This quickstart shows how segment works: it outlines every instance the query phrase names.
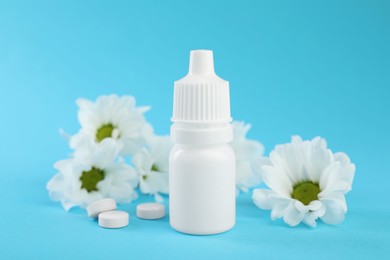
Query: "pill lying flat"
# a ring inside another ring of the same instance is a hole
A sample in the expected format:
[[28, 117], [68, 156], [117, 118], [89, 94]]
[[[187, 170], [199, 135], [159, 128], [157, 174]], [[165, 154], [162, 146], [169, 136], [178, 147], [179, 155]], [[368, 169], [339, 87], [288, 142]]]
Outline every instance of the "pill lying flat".
[[159, 219], [164, 217], [165, 215], [165, 207], [163, 204], [157, 203], [142, 203], [144, 204], [139, 204], [136, 209], [136, 214], [138, 218], [145, 219]]
[[99, 213], [98, 220], [99, 226], [106, 228], [121, 228], [127, 226], [129, 223], [129, 215], [127, 212], [121, 211], [108, 211], [100, 214]]
[[117, 206], [115, 200], [110, 198], [106, 198], [108, 199], [103, 199], [95, 202], [91, 204], [86, 208], [88, 216], [92, 218], [97, 218], [99, 214], [108, 211], [115, 210]]

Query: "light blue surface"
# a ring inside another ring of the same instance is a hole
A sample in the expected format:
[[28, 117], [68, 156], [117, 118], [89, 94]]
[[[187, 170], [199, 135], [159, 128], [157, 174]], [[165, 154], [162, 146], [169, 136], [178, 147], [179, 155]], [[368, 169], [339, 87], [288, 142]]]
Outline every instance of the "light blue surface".
[[[0, 175], [0, 253], [2, 259], [28, 258], [33, 259], [101, 259], [105, 257], [123, 259], [171, 258], [226, 259], [279, 259], [283, 258], [332, 259], [384, 259], [390, 256], [389, 152], [390, 142], [390, 1], [340, 1], [331, 1], [200, 1], [0, 1], [0, 137], [1, 170]], [[357, 167], [353, 190], [347, 197], [349, 209], [345, 222], [337, 226], [329, 226], [322, 223], [315, 229], [305, 227], [289, 228], [282, 221], [270, 222], [268, 213], [255, 207], [248, 193], [237, 198], [237, 225], [231, 232], [215, 236], [199, 237], [180, 234], [170, 229], [167, 218], [157, 221], [140, 221], [133, 215], [138, 201], [151, 201], [152, 197], [143, 197], [135, 203], [121, 206], [131, 214], [130, 226], [120, 230], [101, 229], [80, 210], [64, 212], [60, 205], [49, 200], [45, 184], [56, 173], [51, 164], [70, 153], [65, 141], [57, 134], [60, 127], [74, 134], [78, 129], [75, 100], [78, 96], [93, 99], [100, 95], [113, 93], [134, 95], [140, 105], [150, 105], [154, 108], [146, 115], [159, 134], [169, 134], [173, 81], [182, 77], [187, 71], [189, 50], [199, 48], [213, 49], [217, 74], [230, 81], [233, 118], [253, 124], [250, 136], [264, 143], [268, 153], [276, 144], [287, 142], [292, 134], [301, 134], [305, 139], [320, 135], [326, 138], [331, 149], [348, 153]]]

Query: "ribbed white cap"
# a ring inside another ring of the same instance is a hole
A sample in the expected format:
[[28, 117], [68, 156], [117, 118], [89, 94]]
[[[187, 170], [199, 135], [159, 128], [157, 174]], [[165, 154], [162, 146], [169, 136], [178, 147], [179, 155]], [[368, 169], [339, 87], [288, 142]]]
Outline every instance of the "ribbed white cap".
[[179, 123], [231, 123], [230, 108], [229, 83], [216, 75], [214, 69], [213, 52], [210, 50], [193, 50], [190, 54], [189, 72], [185, 77], [175, 82], [174, 87], [174, 100], [172, 122]]

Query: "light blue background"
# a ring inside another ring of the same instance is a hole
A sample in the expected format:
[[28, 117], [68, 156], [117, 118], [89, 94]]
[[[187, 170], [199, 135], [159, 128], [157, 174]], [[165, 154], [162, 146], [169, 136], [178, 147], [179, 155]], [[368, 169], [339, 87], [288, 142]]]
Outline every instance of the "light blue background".
[[[0, 1], [0, 116], [1, 120], [0, 169], [0, 250], [2, 259], [21, 258], [76, 258], [100, 259], [105, 257], [134, 259], [161, 258], [235, 259], [326, 258], [385, 258], [390, 256], [390, 209], [389, 200], [390, 116], [390, 1], [247, 1]], [[52, 164], [70, 153], [65, 140], [57, 134], [60, 127], [73, 134], [78, 130], [76, 97], [94, 99], [101, 94], [135, 95], [139, 105], [152, 105], [152, 109], [146, 116], [159, 134], [169, 134], [173, 82], [186, 74], [190, 49], [214, 49], [216, 71], [220, 76], [230, 81], [233, 118], [251, 123], [250, 137], [259, 140], [266, 146], [267, 154], [277, 144], [289, 141], [291, 135], [298, 134], [310, 138], [320, 135], [326, 138], [331, 150], [347, 152], [357, 167], [353, 191], [347, 195], [349, 210], [345, 222], [337, 226], [329, 226], [322, 223], [314, 230], [303, 225], [291, 229], [281, 221], [269, 221], [269, 212], [255, 208], [248, 193], [237, 198], [237, 225], [231, 232], [215, 236], [199, 237], [179, 234], [169, 227], [168, 218], [153, 222], [137, 220], [134, 216], [135, 205], [140, 201], [152, 201], [151, 197], [145, 196], [135, 203], [120, 207], [131, 212], [130, 226], [120, 230], [101, 229], [80, 210], [65, 212], [58, 203], [49, 200], [45, 184], [55, 173]]]

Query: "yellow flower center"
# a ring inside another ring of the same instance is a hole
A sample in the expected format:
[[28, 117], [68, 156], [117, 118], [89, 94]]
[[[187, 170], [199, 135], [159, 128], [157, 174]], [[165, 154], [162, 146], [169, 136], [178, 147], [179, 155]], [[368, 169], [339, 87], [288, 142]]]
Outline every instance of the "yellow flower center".
[[81, 176], [80, 178], [81, 184], [82, 182], [81, 188], [85, 189], [89, 192], [96, 191], [98, 190], [97, 187], [96, 187], [99, 182], [103, 180], [105, 176], [105, 172], [103, 170], [93, 167], [88, 171], [83, 171]]
[[104, 125], [103, 125], [97, 130], [96, 137], [97, 141], [100, 142], [104, 139], [108, 137], [112, 137], [112, 133], [115, 128], [113, 124], [109, 123]]
[[293, 187], [292, 198], [293, 198], [300, 201], [305, 205], [309, 205], [311, 201], [318, 200], [318, 195], [320, 192], [319, 184], [314, 182], [308, 181], [304, 182], [302, 182], [297, 184]]

